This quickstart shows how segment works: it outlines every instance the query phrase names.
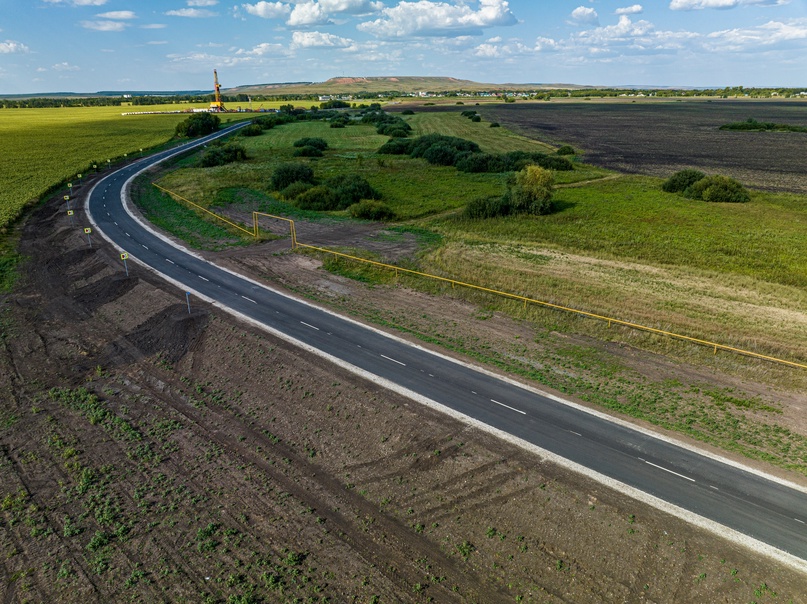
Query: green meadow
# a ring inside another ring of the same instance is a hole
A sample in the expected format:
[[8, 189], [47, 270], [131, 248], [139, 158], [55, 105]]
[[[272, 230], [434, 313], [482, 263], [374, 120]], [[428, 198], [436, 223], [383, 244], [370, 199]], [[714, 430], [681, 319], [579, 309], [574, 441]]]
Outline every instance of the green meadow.
[[38, 199], [57, 184], [74, 181], [78, 184], [77, 174], [91, 170], [93, 163], [104, 168], [109, 160], [115, 160], [167, 142], [173, 136], [175, 125], [186, 117], [180, 114], [133, 116], [120, 115], [126, 111], [139, 111], [188, 109], [189, 105], [162, 105], [133, 107], [93, 107], [22, 109], [0, 109], [0, 137], [4, 143], [4, 153], [0, 168], [0, 229], [4, 229], [17, 218], [24, 207]]

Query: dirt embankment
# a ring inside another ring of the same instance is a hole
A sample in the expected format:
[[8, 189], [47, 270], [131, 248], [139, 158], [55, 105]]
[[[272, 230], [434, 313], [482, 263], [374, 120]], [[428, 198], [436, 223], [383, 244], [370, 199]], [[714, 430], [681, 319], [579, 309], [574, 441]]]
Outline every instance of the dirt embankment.
[[[182, 294], [135, 266], [125, 278], [115, 251], [104, 246], [89, 249], [79, 230], [69, 227], [57, 206], [48, 204], [27, 221], [22, 247], [29, 260], [21, 287], [2, 304], [0, 443], [0, 601], [106, 602], [127, 600], [153, 602], [692, 602], [803, 601], [807, 578], [743, 549], [380, 388], [198, 303], [188, 313]], [[295, 256], [261, 258], [264, 275], [290, 284], [295, 264], [318, 279], [310, 285], [336, 298], [361, 295], [355, 283], [319, 272], [313, 260]], [[424, 305], [451, 306], [455, 319], [475, 311], [462, 303], [430, 300], [425, 294], [400, 293]], [[496, 316], [496, 329], [524, 329]]]

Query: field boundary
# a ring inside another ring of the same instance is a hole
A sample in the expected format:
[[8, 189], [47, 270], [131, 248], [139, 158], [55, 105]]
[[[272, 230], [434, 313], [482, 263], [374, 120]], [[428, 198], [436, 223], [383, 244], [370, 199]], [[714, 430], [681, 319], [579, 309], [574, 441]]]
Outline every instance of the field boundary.
[[719, 350], [800, 369], [807, 369], [807, 364], [779, 358], [732, 346], [660, 329], [624, 320], [528, 297], [487, 287], [367, 259], [300, 242], [297, 238], [294, 220], [274, 215], [257, 212], [253, 212], [253, 230], [251, 231], [181, 196], [153, 183], [155, 187], [179, 199], [250, 236], [259, 239], [258, 216], [264, 216], [288, 222], [290, 227], [291, 250], [303, 248], [394, 271], [397, 279], [399, 272], [450, 284], [452, 288], [461, 287], [499, 296], [512, 300], [523, 302], [525, 310], [530, 304], [564, 312], [608, 323], [608, 326], [615, 325], [666, 337], [712, 349], [715, 356]]

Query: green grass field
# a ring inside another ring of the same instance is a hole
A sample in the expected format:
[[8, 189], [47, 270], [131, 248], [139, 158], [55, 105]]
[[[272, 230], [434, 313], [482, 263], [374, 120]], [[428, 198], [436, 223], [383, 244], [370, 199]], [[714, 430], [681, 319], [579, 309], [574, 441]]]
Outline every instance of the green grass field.
[[123, 111], [173, 110], [188, 108], [190, 105], [164, 106], [21, 109], [0, 109], [0, 136], [4, 143], [4, 156], [0, 166], [0, 230], [18, 217], [24, 206], [36, 200], [58, 182], [76, 179], [77, 174], [88, 170], [95, 161], [100, 166], [125, 154], [139, 154], [139, 149], [146, 149], [166, 142], [173, 136], [175, 125], [186, 117], [180, 114], [164, 115], [122, 116]]
[[[461, 174], [453, 168], [433, 166], [424, 161], [394, 156], [378, 156], [374, 153], [388, 138], [377, 134], [371, 125], [356, 125], [341, 129], [332, 129], [324, 122], [302, 122], [274, 128], [257, 137], [240, 138], [250, 157], [248, 161], [215, 168], [186, 167], [164, 177], [160, 185], [204, 206], [226, 203], [220, 192], [236, 187], [247, 189], [265, 202], [269, 202], [269, 179], [274, 168], [282, 162], [310, 162], [314, 169], [316, 178], [323, 180], [338, 174], [355, 173], [362, 175], [382, 194], [385, 202], [394, 209], [399, 219], [407, 220], [461, 207], [476, 197], [500, 194], [504, 189], [504, 176], [500, 174]], [[329, 149], [323, 158], [308, 160], [293, 157], [293, 142], [303, 137], [319, 137], [329, 142]]]

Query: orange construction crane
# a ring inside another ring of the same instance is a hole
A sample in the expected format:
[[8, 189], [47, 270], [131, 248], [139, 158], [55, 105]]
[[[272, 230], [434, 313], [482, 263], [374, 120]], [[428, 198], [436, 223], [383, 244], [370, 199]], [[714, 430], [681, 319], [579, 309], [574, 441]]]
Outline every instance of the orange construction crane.
[[209, 110], [212, 112], [222, 112], [226, 110], [221, 100], [220, 85], [218, 79], [216, 70], [214, 68], [215, 101], [210, 104]]

